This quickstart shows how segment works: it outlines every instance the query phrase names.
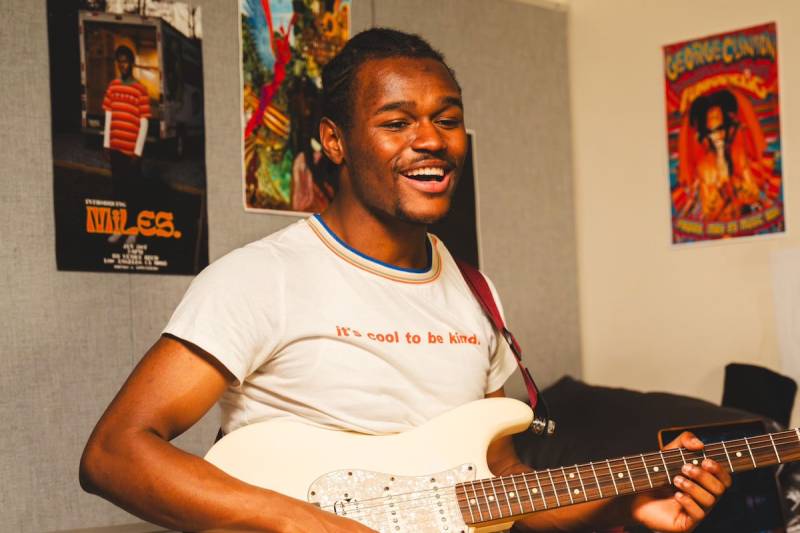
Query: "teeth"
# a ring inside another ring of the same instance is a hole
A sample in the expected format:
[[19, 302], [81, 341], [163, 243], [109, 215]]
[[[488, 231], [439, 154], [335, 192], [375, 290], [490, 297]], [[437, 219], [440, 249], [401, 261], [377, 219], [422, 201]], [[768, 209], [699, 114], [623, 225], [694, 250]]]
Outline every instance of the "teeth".
[[443, 177], [445, 173], [444, 169], [440, 167], [425, 167], [410, 171], [405, 175], [410, 176], [430, 176], [430, 175]]

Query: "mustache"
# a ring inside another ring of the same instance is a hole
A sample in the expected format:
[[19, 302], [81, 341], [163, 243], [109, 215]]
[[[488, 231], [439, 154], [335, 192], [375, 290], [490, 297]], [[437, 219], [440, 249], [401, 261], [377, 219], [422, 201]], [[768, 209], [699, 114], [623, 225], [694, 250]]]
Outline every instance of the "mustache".
[[420, 164], [429, 163], [440, 163], [444, 162], [449, 168], [456, 168], [460, 166], [458, 161], [447, 155], [429, 154], [431, 155], [423, 155], [414, 159], [414, 160], [408, 162], [403, 166], [408, 167]]

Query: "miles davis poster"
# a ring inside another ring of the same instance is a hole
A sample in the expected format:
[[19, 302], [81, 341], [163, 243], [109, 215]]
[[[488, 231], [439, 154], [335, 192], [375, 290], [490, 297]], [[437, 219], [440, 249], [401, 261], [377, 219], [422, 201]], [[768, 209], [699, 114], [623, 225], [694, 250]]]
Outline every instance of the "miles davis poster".
[[200, 9], [187, 3], [156, 0], [49, 0], [47, 4], [50, 60], [56, 255], [58, 270], [161, 274], [195, 274], [208, 264], [204, 139], [203, 82]]

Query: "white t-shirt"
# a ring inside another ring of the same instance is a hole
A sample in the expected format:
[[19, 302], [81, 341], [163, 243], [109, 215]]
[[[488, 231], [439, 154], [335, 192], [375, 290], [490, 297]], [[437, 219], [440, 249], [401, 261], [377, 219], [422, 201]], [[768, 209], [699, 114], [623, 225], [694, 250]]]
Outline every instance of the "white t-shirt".
[[484, 315], [447, 250], [435, 236], [429, 236], [430, 267], [419, 270], [397, 268], [368, 257], [347, 246], [317, 217], [312, 217], [237, 250], [216, 261], [196, 277], [163, 332], [199, 346], [220, 361], [238, 380], [222, 397], [223, 430], [229, 432], [246, 424], [276, 417], [297, 416], [326, 427], [377, 435], [408, 430], [446, 411], [499, 389], [517, 366], [512, 353]]

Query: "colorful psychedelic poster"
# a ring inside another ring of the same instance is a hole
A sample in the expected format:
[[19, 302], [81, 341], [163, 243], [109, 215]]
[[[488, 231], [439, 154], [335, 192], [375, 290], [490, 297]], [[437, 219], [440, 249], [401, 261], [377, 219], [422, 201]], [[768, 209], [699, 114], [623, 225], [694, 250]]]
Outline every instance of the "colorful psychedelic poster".
[[206, 176], [204, 146], [203, 84], [200, 9], [181, 2], [150, 0], [47, 0], [51, 91], [56, 258], [58, 270], [162, 274], [196, 274], [208, 264], [208, 235], [206, 211]]
[[336, 184], [327, 169], [318, 136], [321, 98], [321, 69], [342, 48], [349, 37], [351, 0], [240, 0], [241, 24], [243, 131], [243, 188], [245, 210], [289, 214], [313, 213], [323, 211], [334, 195]]
[[664, 55], [672, 225], [673, 244], [781, 233], [785, 231], [784, 191], [783, 187], [776, 26], [772, 23], [665, 46]]

